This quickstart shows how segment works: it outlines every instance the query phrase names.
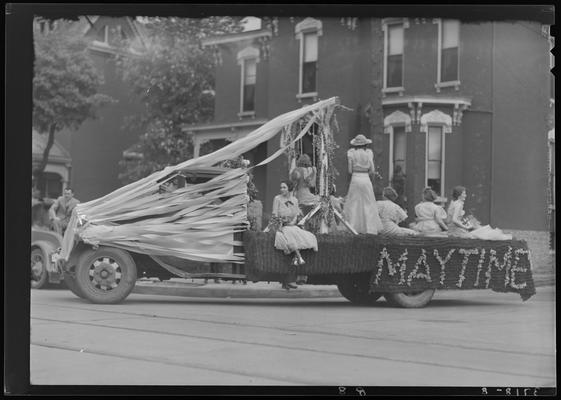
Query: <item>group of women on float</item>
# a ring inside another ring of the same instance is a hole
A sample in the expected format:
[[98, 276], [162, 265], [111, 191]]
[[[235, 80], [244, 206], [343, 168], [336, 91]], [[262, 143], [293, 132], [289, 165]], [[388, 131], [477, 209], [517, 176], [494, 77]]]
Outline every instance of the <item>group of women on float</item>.
[[[388, 187], [383, 189], [381, 200], [376, 200], [370, 177], [374, 172], [374, 160], [373, 153], [369, 146], [372, 142], [363, 135], [358, 135], [350, 142], [351, 148], [347, 151], [348, 169], [351, 179], [347, 195], [344, 199], [332, 197], [332, 203], [343, 215], [346, 221], [359, 233], [379, 234], [395, 236], [444, 236], [493, 240], [509, 240], [513, 237], [487, 225], [482, 227], [475, 219], [469, 220], [465, 218], [464, 203], [467, 195], [465, 186], [456, 186], [452, 192], [452, 199], [446, 212], [441, 205], [437, 204], [438, 196], [431, 188], [424, 188], [422, 195], [422, 201], [415, 206], [416, 220], [407, 228], [398, 225], [409, 217], [405, 210], [395, 203], [398, 196], [394, 188]], [[293, 254], [291, 265], [296, 266], [306, 264], [299, 250], [308, 249], [318, 250], [317, 239], [313, 233], [303, 229], [297, 225], [299, 217], [309, 213], [320, 199], [309, 190], [315, 186], [316, 170], [307, 155], [303, 154], [295, 163], [291, 169], [290, 180], [281, 182], [279, 195], [274, 198], [272, 214], [284, 221], [282, 227], [278, 229], [275, 235], [275, 247], [287, 254]], [[296, 281], [289, 280], [282, 285], [285, 289], [296, 288]]]

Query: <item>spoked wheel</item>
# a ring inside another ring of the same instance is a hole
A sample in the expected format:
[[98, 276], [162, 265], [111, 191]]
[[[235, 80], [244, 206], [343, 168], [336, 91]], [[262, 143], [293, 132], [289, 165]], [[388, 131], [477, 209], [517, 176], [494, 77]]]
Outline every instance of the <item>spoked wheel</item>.
[[382, 293], [369, 293], [369, 283], [368, 278], [360, 279], [360, 277], [352, 277], [336, 285], [343, 296], [354, 304], [365, 305], [373, 305], [382, 295]]
[[88, 250], [83, 253], [78, 262], [76, 269], [76, 282], [79, 290], [83, 295], [83, 297], [95, 303], [108, 304], [118, 303], [125, 299], [130, 293], [134, 287], [137, 277], [137, 270], [134, 261], [128, 252], [119, 249], [108, 247], [100, 247], [96, 250]]
[[435, 289], [426, 289], [428, 290], [406, 293], [405, 292], [399, 293], [385, 293], [384, 296], [390, 305], [406, 308], [421, 308], [427, 305], [431, 300], [435, 292]]
[[36, 248], [31, 251], [31, 288], [38, 289], [43, 287], [47, 284], [48, 280], [48, 273], [46, 269], [46, 263], [48, 260], [42, 249]]

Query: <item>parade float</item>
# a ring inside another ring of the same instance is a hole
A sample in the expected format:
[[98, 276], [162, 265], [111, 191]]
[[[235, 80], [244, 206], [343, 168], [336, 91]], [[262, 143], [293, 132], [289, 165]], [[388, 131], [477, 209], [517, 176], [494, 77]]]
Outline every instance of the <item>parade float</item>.
[[[518, 240], [494, 241], [440, 237], [393, 237], [356, 233], [333, 204], [330, 194], [334, 172], [333, 160], [334, 134], [337, 130], [336, 112], [344, 106], [334, 97], [278, 116], [242, 138], [212, 153], [171, 166], [95, 200], [80, 204], [76, 207], [60, 248], [52, 257], [56, 262], [48, 267], [62, 274], [67, 285], [76, 295], [95, 303], [118, 303], [128, 297], [140, 277], [156, 277], [164, 281], [173, 277], [257, 281], [282, 281], [290, 265], [290, 258], [274, 248], [274, 233], [249, 230], [247, 186], [251, 169], [260, 167], [281, 156], [287, 156], [289, 165], [296, 156], [299, 141], [313, 130], [314, 163], [318, 178], [318, 204], [298, 223], [304, 225], [315, 219], [319, 252], [303, 251], [307, 261], [300, 272], [308, 276], [307, 284], [335, 284], [345, 298], [356, 304], [371, 305], [383, 296], [389, 304], [404, 307], [422, 307], [429, 303], [436, 289], [490, 289], [497, 292], [517, 292], [525, 301], [535, 293], [527, 243]], [[281, 142], [278, 150], [256, 165], [246, 168], [223, 168], [224, 162], [238, 157], [269, 139]], [[232, 266], [230, 272], [214, 272], [213, 265]], [[345, 229], [332, 229], [335, 223]]]

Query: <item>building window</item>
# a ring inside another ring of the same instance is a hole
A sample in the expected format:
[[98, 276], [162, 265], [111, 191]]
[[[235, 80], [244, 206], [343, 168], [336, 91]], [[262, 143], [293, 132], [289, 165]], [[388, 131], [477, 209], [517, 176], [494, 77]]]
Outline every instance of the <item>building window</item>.
[[436, 109], [421, 116], [420, 121], [420, 131], [426, 134], [425, 154], [425, 185], [430, 187], [443, 197], [445, 192], [445, 134], [452, 132], [452, 120], [451, 116], [437, 109]]
[[442, 126], [429, 126], [426, 141], [426, 180], [425, 185], [432, 188], [438, 195], [444, 195], [444, 134]]
[[242, 112], [255, 112], [255, 97], [256, 75], [256, 68], [257, 64], [256, 59], [246, 59], [243, 64], [242, 71], [243, 69], [242, 81]]
[[51, 172], [44, 172], [45, 187], [45, 191], [46, 197], [51, 198], [57, 198], [62, 195], [63, 183], [62, 178], [59, 174]]
[[247, 47], [239, 52], [237, 56], [239, 64], [241, 68], [240, 89], [240, 111], [238, 116], [251, 116], [255, 115], [256, 86], [257, 70], [257, 63], [260, 61], [259, 56], [259, 49], [252, 47]]
[[96, 41], [99, 42], [107, 44], [109, 43], [109, 28], [106, 24], [99, 29], [95, 38]]
[[457, 20], [449, 20], [445, 19], [438, 22], [438, 56], [437, 79], [437, 90], [441, 87], [452, 86], [459, 88], [459, 44], [460, 22]]
[[401, 110], [396, 110], [384, 118], [384, 133], [389, 134], [389, 180], [391, 181], [397, 166], [400, 166], [403, 173], [406, 173], [406, 168], [407, 132], [411, 132], [411, 116]]
[[395, 171], [397, 166], [400, 166], [403, 173], [406, 173], [406, 148], [407, 150], [406, 142], [407, 136], [406, 138], [405, 126], [399, 127], [393, 127], [393, 160], [392, 171]]
[[388, 26], [386, 33], [386, 45], [387, 49], [386, 58], [386, 62], [385, 87], [388, 88], [403, 87], [403, 61], [404, 39], [404, 31], [403, 24], [393, 24]]
[[308, 33], [303, 35], [303, 43], [301, 67], [300, 73], [301, 75], [301, 93], [308, 93], [317, 92], [317, 78], [316, 74], [317, 70], [318, 50], [318, 36], [314, 33]]
[[317, 87], [318, 71], [319, 38], [322, 34], [322, 25], [321, 21], [312, 18], [308, 18], [296, 25], [296, 37], [300, 42], [299, 71], [299, 92], [297, 97], [316, 97], [318, 89]]

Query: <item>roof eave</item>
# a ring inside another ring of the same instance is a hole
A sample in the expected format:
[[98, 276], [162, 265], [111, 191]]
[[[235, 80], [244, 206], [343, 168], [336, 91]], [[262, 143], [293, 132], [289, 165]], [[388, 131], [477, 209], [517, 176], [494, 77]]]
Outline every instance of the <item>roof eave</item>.
[[266, 28], [260, 30], [229, 34], [214, 36], [206, 38], [201, 41], [203, 47], [224, 44], [237, 42], [245, 40], [250, 40], [262, 37], [272, 37], [272, 33], [271, 29]]

